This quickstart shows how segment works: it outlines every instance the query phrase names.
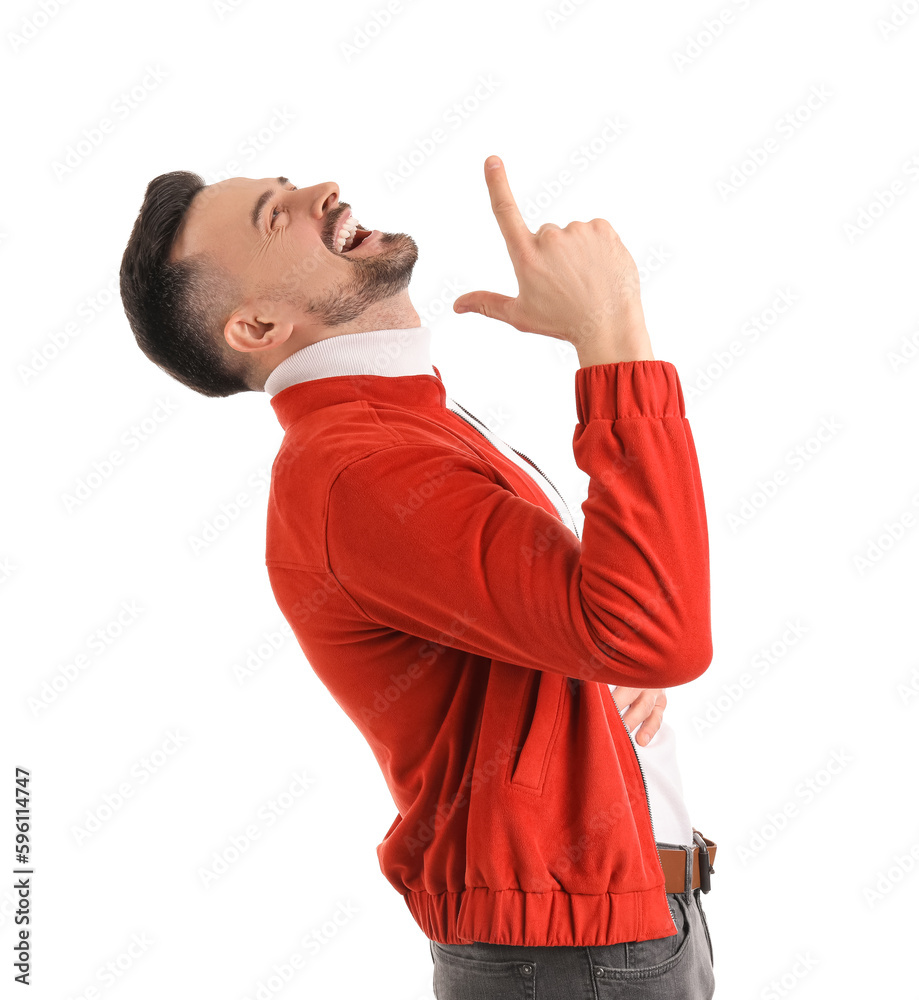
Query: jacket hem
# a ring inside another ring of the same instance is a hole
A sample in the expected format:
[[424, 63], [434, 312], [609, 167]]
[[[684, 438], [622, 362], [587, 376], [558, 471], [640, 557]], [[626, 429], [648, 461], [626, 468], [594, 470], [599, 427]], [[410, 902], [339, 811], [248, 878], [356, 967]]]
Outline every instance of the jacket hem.
[[413, 917], [428, 938], [442, 944], [467, 944], [476, 942], [525, 946], [605, 946], [622, 942], [649, 940], [674, 935], [676, 930], [665, 889], [662, 884], [647, 890], [617, 893], [589, 894], [570, 893], [560, 890], [533, 893], [516, 889], [494, 890], [483, 887], [471, 887], [459, 892], [429, 893], [425, 891], [409, 891], [403, 896]]

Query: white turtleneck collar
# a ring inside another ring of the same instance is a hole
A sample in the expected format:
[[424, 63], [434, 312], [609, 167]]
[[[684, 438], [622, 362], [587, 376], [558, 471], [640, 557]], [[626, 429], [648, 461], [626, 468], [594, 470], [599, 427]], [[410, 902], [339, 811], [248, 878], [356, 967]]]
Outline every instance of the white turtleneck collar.
[[430, 361], [430, 329], [424, 326], [411, 328], [375, 330], [331, 336], [296, 351], [278, 365], [267, 378], [264, 390], [270, 397], [291, 385], [308, 380], [348, 374], [364, 374], [390, 376], [425, 374], [437, 375]]

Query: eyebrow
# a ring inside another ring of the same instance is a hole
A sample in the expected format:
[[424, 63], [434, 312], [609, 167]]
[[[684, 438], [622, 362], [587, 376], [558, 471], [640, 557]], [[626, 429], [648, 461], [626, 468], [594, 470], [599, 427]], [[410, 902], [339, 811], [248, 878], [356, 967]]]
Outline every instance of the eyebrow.
[[[262, 193], [256, 202], [251, 213], [251, 221], [252, 225], [256, 230], [260, 230], [262, 213], [267, 203], [272, 197], [276, 193], [276, 189], [269, 189]], [[280, 176], [276, 179], [279, 186], [283, 186], [290, 182], [287, 177]]]

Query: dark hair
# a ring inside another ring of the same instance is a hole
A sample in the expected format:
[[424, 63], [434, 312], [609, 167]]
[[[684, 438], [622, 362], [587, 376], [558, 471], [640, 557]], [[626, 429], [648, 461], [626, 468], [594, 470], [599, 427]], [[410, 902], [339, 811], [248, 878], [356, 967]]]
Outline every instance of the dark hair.
[[120, 293], [125, 312], [139, 347], [158, 367], [189, 388], [209, 397], [222, 397], [254, 389], [248, 382], [249, 362], [225, 343], [223, 326], [238, 301], [238, 285], [231, 275], [207, 254], [194, 254], [176, 262], [168, 259], [181, 225], [194, 196], [206, 186], [202, 176], [188, 171], [174, 171], [156, 176], [148, 185], [123, 256], [120, 269]]

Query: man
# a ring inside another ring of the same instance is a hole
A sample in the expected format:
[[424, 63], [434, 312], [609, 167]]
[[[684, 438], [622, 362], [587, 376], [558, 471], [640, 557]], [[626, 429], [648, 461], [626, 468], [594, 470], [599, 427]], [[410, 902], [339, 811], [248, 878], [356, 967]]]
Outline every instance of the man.
[[381, 869], [430, 941], [436, 995], [570, 995], [572, 983], [616, 984], [616, 996], [654, 996], [711, 997], [712, 953], [699, 893], [708, 886], [715, 845], [689, 826], [669, 730], [662, 722], [666, 687], [690, 682], [712, 659], [707, 522], [695, 450], [676, 368], [652, 355], [634, 262], [606, 220], [526, 228], [499, 158], [489, 157], [484, 171], [493, 209], [519, 282], [517, 298], [478, 290], [456, 299], [455, 311], [477, 311], [526, 332], [566, 340], [577, 349], [575, 461], [591, 477], [581, 541], [562, 497], [532, 461], [504, 443], [449, 396], [407, 292], [418, 249], [410, 235], [364, 229], [331, 181], [300, 189], [286, 179], [233, 178], [210, 185], [183, 171], [152, 180], [123, 258], [120, 287], [127, 316], [143, 353], [173, 377], [205, 396], [264, 390], [286, 434], [271, 471], [265, 562], [273, 591], [311, 666], [371, 746], [399, 811], [377, 849]]

